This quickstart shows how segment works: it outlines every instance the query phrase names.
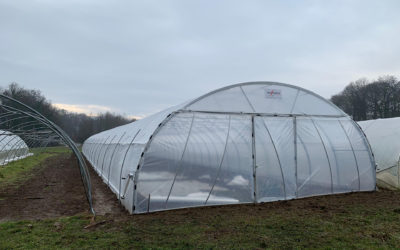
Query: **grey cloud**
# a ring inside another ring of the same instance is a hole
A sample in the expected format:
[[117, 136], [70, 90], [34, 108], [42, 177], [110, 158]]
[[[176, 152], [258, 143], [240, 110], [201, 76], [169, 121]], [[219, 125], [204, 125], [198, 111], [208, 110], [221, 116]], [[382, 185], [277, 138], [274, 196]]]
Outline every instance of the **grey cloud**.
[[129, 115], [145, 115], [190, 99], [216, 88], [239, 82], [257, 80], [269, 80], [297, 84], [327, 97], [339, 91], [349, 82], [363, 76], [376, 77], [382, 74], [400, 74], [400, 64], [398, 57], [400, 53], [400, 18], [397, 13], [400, 5], [397, 1], [216, 1], [0, 1], [0, 82], [3, 86], [14, 80], [27, 87], [41, 89], [54, 103], [107, 106]]

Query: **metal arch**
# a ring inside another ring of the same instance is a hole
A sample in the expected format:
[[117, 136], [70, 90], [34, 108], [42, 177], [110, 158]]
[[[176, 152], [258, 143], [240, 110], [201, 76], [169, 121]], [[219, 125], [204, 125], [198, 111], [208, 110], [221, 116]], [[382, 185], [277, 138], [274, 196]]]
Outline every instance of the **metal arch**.
[[284, 83], [268, 81], [255, 81], [251, 82], [245, 82], [231, 85], [220, 88], [203, 95], [191, 101], [181, 108], [187, 110], [188, 107], [193, 104], [215, 93], [230, 89], [232, 88], [245, 86], [250, 85], [264, 85], [269, 86], [276, 85], [290, 88], [299, 90], [314, 96], [323, 101], [324, 101], [330, 105], [334, 108], [340, 113], [344, 116], [349, 116], [345, 113], [334, 104], [330, 101], [315, 93], [309, 90], [293, 85]]
[[[48, 125], [44, 124], [46, 123], [41, 121], [43, 120], [38, 117], [34, 117], [26, 115], [20, 118], [35, 118], [35, 122], [37, 123], [28, 124], [32, 122], [21, 123], [11, 127], [10, 129], [16, 134], [20, 133], [18, 132], [13, 130], [15, 127], [19, 127], [17, 128], [20, 129], [31, 126], [34, 124], [36, 125], [40, 125], [40, 127], [36, 127], [31, 129], [32, 130], [23, 130], [24, 132], [28, 132], [27, 131], [33, 134], [35, 131], [38, 132], [37, 130], [45, 128], [49, 129]], [[26, 114], [26, 112], [18, 111], [21, 113]], [[12, 119], [9, 121], [13, 120], [14, 121], [18, 119]], [[53, 130], [52, 130], [53, 132], [55, 131]], [[23, 125], [25, 126], [20, 126]]]
[[294, 133], [293, 138], [294, 136], [294, 151], [295, 169], [295, 176], [296, 186], [296, 190], [295, 195], [297, 199], [298, 197], [298, 161], [297, 136], [297, 119], [295, 115], [293, 118], [293, 129]]
[[122, 139], [125, 135], [127, 132], [125, 131], [120, 138], [117, 143], [112, 153], [109, 164], [108, 169], [107, 183], [109, 186], [110, 180], [110, 175], [111, 165], [116, 151]]
[[178, 167], [176, 168], [176, 172], [170, 189], [165, 203], [165, 208], [167, 208], [168, 202], [171, 194], [177, 177], [179, 172], [181, 171], [182, 167], [182, 161], [185, 154], [187, 148], [188, 142], [190, 138], [193, 126], [195, 117], [194, 113], [191, 120], [191, 122], [189, 130], [184, 147], [183, 152], [182, 150], [182, 155], [181, 155]]
[[103, 149], [103, 147], [107, 145], [108, 146], [106, 143], [107, 141], [111, 136], [110, 134], [106, 139], [107, 140], [105, 140], [100, 143], [99, 142], [99, 147], [97, 153], [96, 151], [97, 155], [97, 159], [95, 163], [97, 166], [99, 163], [99, 159], [101, 155], [101, 153]]
[[327, 160], [329, 167], [330, 172], [331, 188], [331, 192], [333, 195], [333, 177], [332, 168], [328, 152], [324, 141], [319, 130], [319, 129], [316, 124], [313, 118], [312, 117], [310, 118], [318, 134], [320, 140], [323, 146], [324, 150]]
[[201, 113], [212, 114], [233, 115], [247, 115], [251, 116], [252, 115], [259, 116], [280, 117], [309, 117], [309, 116], [325, 118], [344, 118], [349, 116], [341, 115], [318, 115], [298, 114], [285, 114], [267, 113], [263, 113], [257, 112], [253, 113], [249, 112], [239, 112], [219, 111], [201, 111], [185, 110], [181, 109], [173, 113]]
[[357, 158], [355, 154], [355, 152], [351, 141], [348, 134], [347, 133], [341, 121], [339, 119], [338, 121], [339, 123], [344, 132], [349, 143], [351, 148], [352, 152], [356, 165], [357, 172], [358, 178], [358, 189], [360, 192], [361, 188], [361, 182], [360, 177], [359, 166]]
[[99, 148], [100, 150], [102, 144], [98, 138], [93, 144], [91, 151], [90, 158], [89, 158], [92, 165], [96, 162], [96, 156], [98, 153]]
[[[50, 126], [49, 125], [47, 122], [42, 119], [42, 117], [39, 117], [29, 112], [25, 112], [21, 110], [11, 107], [4, 105], [3, 104], [2, 108], [6, 107], [13, 110], [17, 113], [22, 114], [24, 114], [36, 120], [41, 124], [42, 124], [55, 133], [61, 137], [61, 139], [65, 142], [65, 139], [60, 136], [60, 134], [61, 133], [54, 129], [54, 127]], [[85, 189], [85, 191], [87, 191], [90, 187], [88, 184], [88, 176], [85, 176], [85, 172], [81, 169], [81, 173], [82, 179]], [[88, 192], [85, 193], [89, 194], [88, 193]], [[90, 201], [90, 199], [87, 200]]]
[[256, 148], [255, 127], [255, 119], [254, 115], [252, 116], [251, 117], [251, 130], [252, 136], [251, 134], [252, 147], [251, 151], [252, 157], [253, 179], [253, 197], [254, 203], [257, 203], [258, 201], [257, 179], [257, 152]]
[[[186, 113], [194, 115], [197, 113], [222, 114], [229, 115], [240, 115], [263, 116], [276, 117], [274, 116], [283, 117], [318, 117], [341, 118], [345, 118], [349, 116], [345, 114], [341, 110], [339, 115], [325, 115], [287, 114], [280, 114], [254, 113], [232, 112], [210, 112], [194, 111], [186, 109], [189, 105], [193, 104], [196, 100], [188, 104], [183, 104], [174, 110], [170, 112], [168, 116], [160, 116], [155, 119], [151, 118], [147, 118], [153, 121], [160, 121], [159, 126], [154, 129], [152, 129], [149, 132], [150, 137], [145, 139], [143, 143], [144, 147], [139, 150], [142, 154], [141, 156], [138, 157], [138, 166], [136, 174], [132, 176], [134, 180], [134, 186], [132, 205], [132, 214], [135, 210], [135, 205], [138, 206], [138, 198], [139, 192], [135, 191], [140, 188], [139, 176], [142, 169], [142, 165], [144, 161], [145, 156], [142, 155], [146, 153], [147, 149], [148, 151], [149, 146], [157, 133], [170, 119], [173, 115], [182, 113]], [[103, 140], [108, 136], [103, 134], [99, 138], [93, 137], [92, 139], [87, 141], [91, 147], [90, 151], [90, 155], [94, 154], [93, 158], [97, 152], [99, 147], [102, 152], [104, 148], [108, 146], [103, 144], [110, 143], [114, 143], [114, 138], [109, 142], [109, 140], [113, 135], [109, 135], [107, 139]], [[310, 94], [319, 97], [318, 95], [312, 92], [303, 89], [298, 87], [295, 87], [297, 90], [296, 100], [299, 95], [300, 90], [305, 92], [302, 94]], [[281, 163], [279, 162], [279, 166], [282, 176], [282, 182], [286, 199], [286, 194], [284, 176], [283, 176]], [[139, 129], [138, 134], [140, 131], [140, 129], [147, 128], [141, 124], [135, 127], [135, 130]], [[280, 85], [287, 86], [286, 84], [271, 83], [270, 85]], [[121, 195], [121, 179], [120, 177], [119, 196]], [[265, 82], [257, 82], [255, 83], [247, 83], [250, 84], [265, 84]], [[329, 103], [329, 101], [321, 97], [321, 101], [325, 101], [325, 103]], [[298, 188], [297, 177], [296, 180], [296, 193], [298, 192]], [[126, 150], [127, 154], [130, 149], [132, 142]], [[231, 86], [225, 87], [225, 90], [236, 86]], [[274, 144], [274, 140], [272, 138], [269, 134], [272, 144]], [[109, 147], [110, 154], [113, 146], [109, 146]], [[247, 84], [241, 84], [240, 87], [243, 91], [242, 86]], [[280, 161], [278, 153], [277, 155], [278, 162]], [[113, 152], [110, 162], [111, 162], [114, 154]], [[107, 162], [103, 160], [103, 164], [107, 164]], [[120, 170], [123, 171], [124, 167], [123, 165]], [[332, 180], [332, 170], [330, 167], [331, 173], [331, 178]], [[129, 186], [129, 190], [131, 190], [132, 186]], [[294, 87], [295, 86], [287, 85], [290, 87]], [[127, 167], [132, 168], [128, 164]], [[332, 190], [332, 182], [331, 180], [331, 188]], [[300, 138], [296, 138], [300, 140], [299, 141], [301, 144]], [[330, 161], [329, 156], [327, 161]], [[275, 147], [275, 154], [277, 149]], [[325, 154], [327, 154], [325, 147]], [[126, 155], [125, 153], [124, 162]], [[144, 197], [144, 202], [146, 200]], [[99, 161], [101, 161], [99, 157]]]
[[[135, 171], [134, 179], [134, 183], [133, 181], [134, 187], [135, 187], [133, 192], [132, 209], [132, 213], [134, 213], [136, 205], [137, 195], [137, 187], [134, 186], [138, 184], [137, 182], [139, 177], [140, 171], [140, 167], [143, 162], [143, 157], [145, 152], [146, 152], [154, 138], [154, 137], [160, 130], [164, 125], [174, 117], [177, 112], [172, 112], [167, 115], [166, 116], [158, 126], [152, 134], [149, 139], [146, 143], [142, 151], [141, 157], [140, 157], [136, 172]], [[194, 118], [194, 113], [193, 116]]]
[[219, 177], [223, 161], [225, 157], [227, 147], [230, 133], [231, 127], [231, 116], [229, 116], [228, 127], [228, 129], [225, 142], [224, 149], [219, 165], [217, 173], [214, 180], [213, 184], [207, 197], [205, 203], [204, 201], [204, 205], [206, 205], [210, 197], [212, 192], [213, 192], [214, 187]]
[[[92, 201], [92, 196], [91, 183], [89, 174], [88, 169], [84, 160], [79, 150], [75, 144], [72, 140], [61, 128], [34, 109], [27, 105], [11, 97], [7, 96], [3, 94], [0, 94], [0, 99], [6, 100], [7, 104], [0, 102], [0, 107], [5, 111], [1, 117], [7, 121], [11, 120], [6, 118], [6, 117], [12, 114], [19, 115], [22, 120], [21, 116], [27, 116], [23, 118], [36, 120], [38, 124], [42, 125], [60, 138], [73, 152], [77, 159], [81, 175], [81, 179], [85, 190], [86, 196], [88, 202], [90, 207], [90, 211], [95, 214]], [[41, 136], [43, 135], [38, 135], [38, 140]]]
[[97, 154], [97, 151], [99, 147], [100, 144], [101, 146], [100, 140], [98, 139], [96, 140], [93, 141], [94, 146], [93, 144], [90, 154], [91, 154], [92, 161], [94, 161], [95, 157], [95, 154]]
[[135, 139], [140, 132], [141, 130], [140, 128], [133, 137], [127, 148], [126, 152], [125, 152], [121, 167], [119, 178], [119, 185], [118, 198], [120, 201], [121, 197], [121, 193], [122, 177], [122, 173], [124, 168], [126, 157], [130, 149], [133, 144]]
[[[317, 126], [321, 128], [320, 133], [324, 135], [324, 139], [325, 137], [327, 144], [326, 142], [325, 147], [328, 143], [329, 147], [329, 148], [332, 152], [333, 154], [333, 159], [335, 163], [335, 167], [334, 170], [336, 170], [336, 187], [340, 186], [341, 180], [341, 178], [338, 164], [338, 160], [339, 158], [336, 152], [337, 152], [336, 148], [335, 148], [333, 143], [328, 133], [324, 130], [320, 120], [317, 125]], [[332, 180], [333, 186], [335, 183], [333, 183], [333, 170], [331, 167], [332, 173]], [[336, 121], [337, 123], [337, 120], [333, 120]], [[328, 147], [326, 147], [327, 148], [328, 150]], [[332, 162], [331, 163], [332, 165]]]
[[[366, 135], [364, 131], [359, 124], [352, 119], [350, 119], [354, 126], [356, 126], [359, 132], [363, 138], [364, 143], [368, 149], [370, 161], [373, 168], [373, 172], [374, 178], [376, 181], [377, 165], [375, 160], [375, 156], [373, 152], [370, 144]], [[398, 174], [398, 178], [400, 184], [400, 177]], [[398, 168], [399, 170], [399, 164], [397, 164]], [[377, 187], [375, 184], [375, 189], [377, 189]]]
[[[14, 159], [9, 157], [10, 156], [10, 152], [11, 154], [15, 148], [16, 147], [15, 146], [20, 144], [22, 140], [20, 137], [12, 135], [14, 136], [12, 136], [13, 138], [7, 142], [0, 151], [1, 152], [3, 152], [4, 147], [9, 144], [13, 145], [8, 149], [8, 152], [6, 157], [5, 157], [3, 162], [0, 164], [2, 165], [10, 159]], [[14, 144], [11, 144], [12, 141], [16, 140], [17, 141], [12, 143]], [[18, 147], [16, 148], [17, 150], [18, 148]]]
[[[296, 86], [288, 84], [276, 82], [262, 81], [255, 81], [253, 82], [247, 82], [226, 86], [222, 88], [212, 91], [206, 94], [194, 99], [190, 101], [187, 101], [179, 105], [168, 108], [162, 111], [169, 110], [165, 117], [158, 122], [164, 123], [166, 118], [172, 114], [183, 112], [202, 112], [200, 111], [193, 111], [186, 108], [199, 100], [217, 92], [236, 87], [240, 86], [255, 85], [277, 85], [299, 90], [311, 95], [329, 104], [336, 110], [337, 110], [340, 115], [313, 115], [319, 117], [349, 117], [349, 116], [328, 100], [322, 97], [315, 93], [303, 88]], [[293, 114], [277, 114], [273, 113], [269, 114], [261, 113], [249, 113], [237, 112], [237, 114], [246, 114], [253, 115], [253, 114], [267, 116], [265, 115], [278, 116], [293, 116]], [[205, 113], [226, 114], [236, 114], [235, 112], [207, 112]], [[100, 133], [93, 136], [88, 139], [94, 138], [103, 133]], [[152, 115], [143, 119], [151, 119]], [[153, 130], [153, 135], [155, 132]], [[112, 129], [107, 131], [114, 130]]]
[[[9, 152], [5, 158], [4, 163], [1, 164], [4, 164], [7, 160], [8, 159], [15, 159], [15, 156], [19, 151], [22, 145], [23, 147], [24, 143], [26, 145], [24, 141], [23, 140], [19, 138], [19, 140], [10, 148]], [[13, 153], [12, 157], [9, 157], [11, 153], [12, 155]], [[14, 146], [15, 148], [15, 152], [13, 152], [14, 150]]]
[[[87, 177], [89, 176], [84, 176], [84, 174], [82, 170], [81, 169], [81, 174], [83, 175], [82, 179], [85, 180], [84, 183], [85, 191], [86, 191], [88, 187], [85, 186], [85, 183], [87, 183]], [[30, 117], [33, 118], [36, 120], [38, 120], [38, 124], [42, 119], [39, 117]], [[49, 128], [48, 124], [47, 126], [45, 122], [41, 122], [40, 124], [45, 126], [48, 130]], [[26, 112], [18, 111], [21, 113], [27, 114], [26, 113]], [[51, 129], [54, 133], [55, 132], [57, 131], [53, 131], [55, 130], [50, 128], [50, 131]], [[36, 127], [36, 130], [40, 129]], [[28, 126], [32, 125], [30, 124], [31, 125], [26, 125]], [[39, 127], [42, 128], [44, 127]]]
[[[26, 133], [32, 133], [35, 131], [31, 131], [34, 129], [28, 130], [25, 128], [34, 125], [42, 125], [42, 124], [35, 120], [34, 121], [24, 122], [11, 127], [6, 131], [2, 131], [4, 132], [0, 135], [10, 134], [17, 135], [21, 135], [21, 132], [20, 134], [19, 130], [24, 131], [24, 135]], [[29, 143], [29, 138], [25, 138], [25, 142], [26, 140], [28, 145]], [[35, 130], [37, 130], [45, 127], [36, 127]], [[3, 151], [3, 150], [6, 145], [1, 149], [0, 148], [0, 152]], [[5, 138], [5, 137], [0, 140], [0, 144]], [[18, 120], [15, 118], [11, 119], [9, 120]], [[3, 124], [8, 121], [5, 121], [1, 123], [0, 124]], [[25, 118], [28, 116], [24, 116], [21, 118]], [[18, 128], [18, 130], [14, 130], [14, 128]], [[9, 140], [8, 143], [10, 142]]]
[[116, 139], [117, 135], [114, 135], [112, 139], [111, 139], [109, 143], [105, 149], [103, 156], [103, 158], [101, 166], [102, 166], [101, 171], [101, 177], [105, 179], [103, 172], [104, 170], [104, 164], [105, 158], [108, 152], [108, 148], [110, 147], [110, 144], [111, 146], [115, 137]]

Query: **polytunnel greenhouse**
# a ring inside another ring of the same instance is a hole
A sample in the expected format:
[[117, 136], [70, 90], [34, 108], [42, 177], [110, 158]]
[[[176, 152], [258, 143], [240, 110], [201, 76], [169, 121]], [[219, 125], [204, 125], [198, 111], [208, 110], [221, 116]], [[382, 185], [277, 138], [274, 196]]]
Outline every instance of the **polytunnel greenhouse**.
[[83, 152], [94, 168], [131, 213], [140, 213], [190, 207], [245, 203], [256, 203], [338, 193], [375, 190], [375, 164], [366, 138], [355, 122], [341, 110], [325, 99], [307, 90], [286, 84], [267, 82], [252, 82], [228, 86], [209, 93], [198, 98], [160, 112], [132, 123], [97, 134], [87, 139], [83, 146]]
[[30, 155], [28, 146], [27, 145], [19, 136], [12, 133], [8, 131], [0, 130], [0, 165], [4, 165], [12, 161], [18, 160], [26, 157]]
[[363, 121], [359, 122], [359, 124], [363, 130], [370, 144], [375, 157], [377, 166], [376, 173], [377, 182], [378, 186], [391, 189], [400, 188], [400, 177], [399, 172], [400, 162], [400, 118], [390, 118], [386, 119], [382, 119]]

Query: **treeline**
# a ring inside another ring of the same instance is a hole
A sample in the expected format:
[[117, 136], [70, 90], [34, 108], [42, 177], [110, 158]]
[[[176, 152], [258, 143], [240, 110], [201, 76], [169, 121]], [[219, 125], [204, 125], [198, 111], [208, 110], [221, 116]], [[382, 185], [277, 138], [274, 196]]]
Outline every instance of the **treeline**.
[[82, 142], [92, 135], [115, 127], [129, 123], [134, 121], [134, 119], [128, 119], [122, 116], [108, 112], [95, 116], [89, 116], [85, 114], [74, 113], [54, 107], [49, 100], [44, 97], [39, 90], [31, 90], [23, 88], [16, 83], [12, 83], [5, 89], [0, 90], [2, 94], [9, 96], [24, 103], [33, 108], [50, 120], [59, 126], [76, 142]]
[[400, 81], [394, 76], [384, 76], [379, 78], [376, 80], [370, 81], [364, 78], [358, 80], [347, 85], [343, 91], [338, 94], [331, 97], [331, 101], [353, 118], [353, 119], [357, 121], [381, 118], [400, 117]]

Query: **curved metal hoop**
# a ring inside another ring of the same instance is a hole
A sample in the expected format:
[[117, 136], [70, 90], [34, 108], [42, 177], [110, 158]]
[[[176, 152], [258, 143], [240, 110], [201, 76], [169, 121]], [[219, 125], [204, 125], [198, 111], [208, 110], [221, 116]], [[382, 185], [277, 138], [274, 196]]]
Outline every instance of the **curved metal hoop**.
[[74, 142], [67, 134], [64, 130], [31, 107], [11, 97], [0, 93], [0, 166], [12, 161], [20, 159], [29, 156], [29, 148], [34, 148], [39, 150], [39, 152], [48, 146], [62, 144], [69, 147], [72, 151], [77, 159], [80, 171], [82, 181], [91, 212], [95, 214], [92, 201], [92, 190], [90, 177], [87, 165], [80, 151]]

